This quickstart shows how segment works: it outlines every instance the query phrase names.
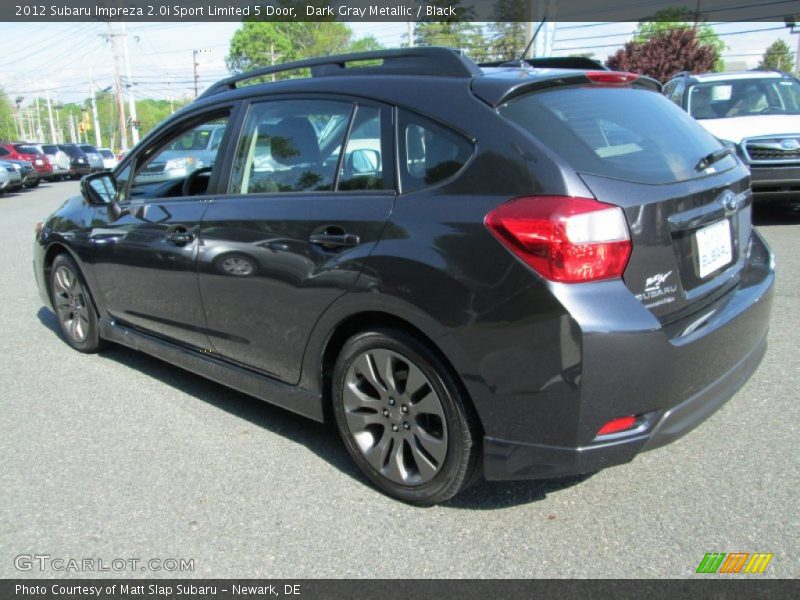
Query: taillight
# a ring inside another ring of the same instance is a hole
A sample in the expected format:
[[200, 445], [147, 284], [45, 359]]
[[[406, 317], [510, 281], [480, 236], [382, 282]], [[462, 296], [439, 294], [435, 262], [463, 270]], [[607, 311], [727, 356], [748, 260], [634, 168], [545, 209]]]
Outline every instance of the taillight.
[[631, 245], [626, 221], [621, 209], [589, 198], [551, 196], [517, 198], [501, 205], [485, 216], [485, 225], [509, 250], [544, 277], [554, 281], [571, 283], [592, 281], [620, 277], [623, 273], [631, 253]]
[[588, 71], [585, 76], [594, 83], [607, 84], [614, 84], [618, 85], [631, 83], [640, 77], [638, 74], [628, 72], [608, 71]]

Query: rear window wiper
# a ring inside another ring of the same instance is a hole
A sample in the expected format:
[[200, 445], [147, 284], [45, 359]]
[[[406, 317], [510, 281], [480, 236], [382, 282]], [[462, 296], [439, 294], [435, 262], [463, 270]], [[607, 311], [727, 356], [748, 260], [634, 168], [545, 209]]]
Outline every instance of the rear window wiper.
[[704, 170], [713, 164], [721, 160], [733, 152], [733, 148], [726, 146], [710, 153], [699, 160], [695, 167], [696, 172]]

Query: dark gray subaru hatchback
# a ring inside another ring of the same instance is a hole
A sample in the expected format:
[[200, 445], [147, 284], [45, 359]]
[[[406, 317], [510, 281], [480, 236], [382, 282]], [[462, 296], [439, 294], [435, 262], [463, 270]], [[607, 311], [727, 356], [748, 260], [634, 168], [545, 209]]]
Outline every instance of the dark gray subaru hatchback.
[[[765, 351], [774, 277], [773, 255], [752, 225], [748, 168], [682, 110], [663, 97], [656, 82], [627, 73], [518, 64], [482, 68], [449, 48], [415, 48], [316, 59], [272, 67], [223, 80], [148, 135], [113, 172], [84, 177], [80, 192], [37, 228], [34, 269], [43, 300], [55, 310], [66, 341], [78, 351], [96, 352], [108, 341], [131, 347], [316, 420], [334, 419], [348, 451], [367, 477], [383, 491], [403, 501], [426, 505], [447, 500], [482, 475], [489, 480], [547, 478], [586, 473], [630, 461], [637, 453], [669, 443], [694, 428], [728, 400], [755, 371]], [[299, 69], [301, 78], [280, 79]]]

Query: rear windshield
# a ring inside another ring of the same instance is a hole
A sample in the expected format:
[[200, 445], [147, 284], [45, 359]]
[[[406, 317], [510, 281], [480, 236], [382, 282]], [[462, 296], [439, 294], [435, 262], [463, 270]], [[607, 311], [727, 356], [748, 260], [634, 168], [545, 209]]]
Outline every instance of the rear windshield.
[[97, 153], [97, 149], [90, 145], [81, 145], [80, 148], [85, 152], [93, 153]]
[[[720, 148], [721, 144], [686, 113], [660, 94], [647, 90], [590, 86], [575, 86], [534, 93], [511, 100], [499, 109], [501, 114], [526, 129], [580, 172], [640, 183], [665, 184], [688, 180], [708, 173], [695, 169], [701, 158]], [[729, 156], [713, 164], [713, 169], [718, 172], [730, 169], [736, 164], [735, 158]]]
[[13, 146], [19, 154], [40, 154], [39, 150], [35, 146], [21, 144], [17, 144]]
[[60, 145], [59, 148], [69, 155], [72, 158], [77, 158], [82, 157], [83, 153], [78, 147], [70, 145]]
[[58, 150], [57, 146], [53, 145], [43, 145], [42, 148], [45, 153], [50, 154], [56, 154]]
[[113, 154], [110, 150], [106, 149], [102, 149], [98, 152], [105, 158], [109, 158], [110, 159], [114, 158]]

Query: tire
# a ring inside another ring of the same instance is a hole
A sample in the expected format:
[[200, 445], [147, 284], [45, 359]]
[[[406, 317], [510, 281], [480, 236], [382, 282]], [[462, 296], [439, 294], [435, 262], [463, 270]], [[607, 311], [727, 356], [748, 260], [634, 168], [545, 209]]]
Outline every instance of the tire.
[[71, 347], [83, 353], [96, 353], [106, 344], [100, 337], [96, 307], [80, 270], [74, 260], [66, 254], [59, 254], [53, 261], [50, 271], [50, 292], [51, 302], [57, 318], [62, 335]]
[[377, 329], [355, 335], [346, 342], [336, 362], [332, 379], [332, 403], [338, 430], [350, 455], [368, 478], [385, 493], [401, 501], [422, 506], [428, 506], [447, 501], [478, 478], [480, 436], [477, 422], [449, 369], [423, 342], [399, 330]]

